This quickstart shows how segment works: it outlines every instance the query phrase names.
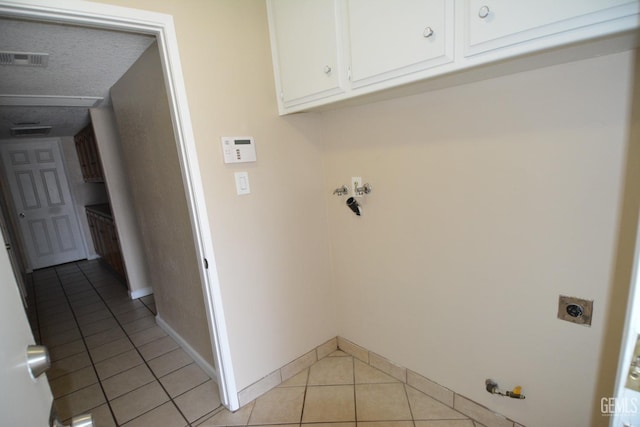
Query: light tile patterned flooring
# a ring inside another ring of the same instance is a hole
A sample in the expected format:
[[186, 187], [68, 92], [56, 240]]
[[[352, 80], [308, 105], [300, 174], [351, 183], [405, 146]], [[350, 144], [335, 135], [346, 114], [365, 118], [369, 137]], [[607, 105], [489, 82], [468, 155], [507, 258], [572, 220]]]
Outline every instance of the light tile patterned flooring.
[[152, 296], [131, 301], [124, 285], [97, 261], [82, 261], [36, 271], [30, 277], [30, 318], [36, 339], [48, 346], [53, 363], [48, 375], [60, 419], [68, 421], [70, 417], [87, 412], [92, 413], [96, 427], [125, 426], [129, 427], [252, 426], [357, 427], [479, 427], [480, 424], [417, 390], [339, 350], [330, 355], [234, 413], [221, 406], [216, 384], [205, 373], [155, 322], [155, 306]]
[[326, 427], [430, 427], [480, 427], [467, 417], [417, 390], [341, 351], [337, 350], [331, 354], [234, 413], [222, 409], [199, 425], [200, 427], [229, 426], [260, 426], [264, 425], [279, 426]]
[[87, 412], [93, 413], [95, 427], [125, 426], [130, 427], [183, 427], [203, 419], [221, 408], [217, 386], [199, 366], [155, 323], [155, 304], [152, 296], [130, 301], [125, 287], [117, 277], [97, 261], [83, 261], [35, 271], [29, 278], [29, 317], [36, 340], [48, 347], [53, 365], [47, 373], [59, 417], [68, 425], [70, 417]]

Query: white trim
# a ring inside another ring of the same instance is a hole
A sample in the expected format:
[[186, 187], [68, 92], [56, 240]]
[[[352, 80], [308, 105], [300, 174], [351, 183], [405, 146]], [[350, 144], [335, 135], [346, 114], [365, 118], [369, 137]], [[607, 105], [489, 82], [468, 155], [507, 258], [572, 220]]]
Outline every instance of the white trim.
[[[195, 141], [192, 130], [185, 86], [179, 56], [178, 45], [172, 16], [164, 14], [104, 4], [73, 0], [56, 0], [55, 5], [46, 0], [0, 0], [0, 15], [33, 20], [50, 20], [81, 25], [151, 34], [156, 36], [160, 53], [174, 129], [190, 215], [197, 256], [202, 262], [198, 263], [205, 299], [205, 303], [215, 362], [222, 403], [232, 412], [239, 408], [238, 394], [234, 374], [213, 248], [212, 236], [209, 227], [203, 188], [197, 158]], [[208, 269], [204, 265], [204, 259], [208, 259]]]
[[[614, 390], [614, 397], [623, 400], [626, 394], [636, 397], [638, 394], [625, 388], [633, 355], [636, 345], [637, 337], [640, 332], [640, 321], [638, 321], [638, 313], [640, 310], [640, 218], [636, 230], [636, 235], [633, 265], [629, 290], [624, 327], [618, 359], [618, 365]], [[616, 411], [611, 419], [610, 426], [614, 426], [623, 425], [622, 418], [629, 415]]]
[[177, 342], [180, 346], [195, 362], [198, 365], [217, 383], [218, 379], [215, 367], [213, 366], [207, 361], [190, 345], [185, 341], [183, 337], [179, 334], [158, 315], [155, 317], [157, 325], [162, 329]]
[[153, 294], [153, 288], [151, 287], [145, 287], [145, 288], [134, 290], [136, 291], [129, 291], [130, 300], [131, 299], [136, 299]]
[[77, 96], [34, 95], [0, 95], [0, 106], [42, 106], [65, 107], [85, 107], [87, 108], [96, 106], [101, 101], [105, 98], [101, 97]]

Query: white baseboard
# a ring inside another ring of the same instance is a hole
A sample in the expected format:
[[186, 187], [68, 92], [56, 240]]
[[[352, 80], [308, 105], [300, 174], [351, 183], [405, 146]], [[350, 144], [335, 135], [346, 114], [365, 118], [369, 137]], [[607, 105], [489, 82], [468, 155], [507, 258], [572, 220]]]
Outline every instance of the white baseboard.
[[132, 299], [136, 299], [149, 295], [153, 294], [153, 288], [151, 287], [147, 287], [133, 291], [129, 291], [130, 298]]
[[161, 315], [156, 315], [156, 321], [159, 326], [180, 345], [185, 352], [194, 359], [195, 363], [199, 365], [217, 384], [218, 382], [217, 372], [214, 367], [208, 362], [192, 347], [184, 339], [181, 335], [180, 335], [159, 316]]

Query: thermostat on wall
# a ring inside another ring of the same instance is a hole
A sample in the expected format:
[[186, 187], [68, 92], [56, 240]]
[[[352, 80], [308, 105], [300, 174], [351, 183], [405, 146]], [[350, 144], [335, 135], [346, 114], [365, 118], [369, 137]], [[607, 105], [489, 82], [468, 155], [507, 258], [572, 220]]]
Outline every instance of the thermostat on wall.
[[221, 139], [225, 164], [226, 163], [256, 162], [256, 155], [254, 137], [222, 137]]

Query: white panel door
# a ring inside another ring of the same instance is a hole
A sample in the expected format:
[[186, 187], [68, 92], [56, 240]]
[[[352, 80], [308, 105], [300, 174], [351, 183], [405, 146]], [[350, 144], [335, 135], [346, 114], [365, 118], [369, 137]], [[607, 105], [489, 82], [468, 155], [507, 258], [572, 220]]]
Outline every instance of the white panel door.
[[64, 263], [86, 258], [86, 253], [83, 243], [65, 172], [58, 139], [44, 139], [35, 141], [27, 141], [2, 145], [1, 150], [4, 168], [9, 185], [20, 230], [31, 268], [36, 269]]
[[26, 354], [27, 346], [35, 343], [20, 298], [16, 282], [6, 250], [0, 249], [0, 334], [2, 341], [0, 348], [0, 426], [26, 426], [43, 427], [47, 426], [53, 398], [45, 374], [36, 379], [31, 377], [26, 364]]

